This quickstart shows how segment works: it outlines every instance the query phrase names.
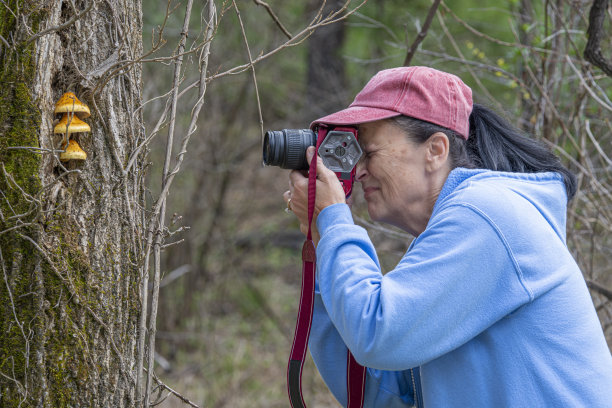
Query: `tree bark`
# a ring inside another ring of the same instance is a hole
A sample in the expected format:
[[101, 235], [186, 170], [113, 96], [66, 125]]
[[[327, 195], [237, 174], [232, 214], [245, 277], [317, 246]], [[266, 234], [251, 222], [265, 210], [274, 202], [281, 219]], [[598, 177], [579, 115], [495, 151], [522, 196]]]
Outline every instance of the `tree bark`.
[[[140, 311], [139, 274], [141, 264], [144, 196], [144, 154], [128, 172], [123, 169], [130, 155], [144, 138], [143, 121], [136, 108], [141, 105], [141, 73], [139, 65], [126, 63], [142, 55], [142, 18], [140, 1], [110, 0], [100, 1], [28, 0], [5, 0], [0, 8], [0, 80], [0, 268], [0, 406], [62, 407], [67, 406], [134, 407], [137, 319]], [[84, 162], [60, 162], [58, 158], [63, 135], [53, 135], [55, 101], [66, 91], [72, 91], [91, 108], [91, 117], [85, 119], [92, 131], [74, 136], [88, 156]]]
[[584, 51], [584, 57], [589, 61], [604, 71], [608, 76], [612, 76], [612, 60], [607, 59], [603, 54], [601, 47], [601, 42], [607, 37], [604, 28], [604, 24], [609, 2], [606, 0], [595, 0], [592, 5], [589, 14], [589, 24], [587, 32], [588, 41]]

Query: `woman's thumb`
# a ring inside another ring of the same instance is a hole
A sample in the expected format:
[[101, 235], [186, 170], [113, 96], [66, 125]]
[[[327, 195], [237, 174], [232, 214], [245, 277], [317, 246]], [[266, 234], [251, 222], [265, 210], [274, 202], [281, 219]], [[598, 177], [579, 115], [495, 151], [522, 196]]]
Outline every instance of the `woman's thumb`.
[[[322, 160], [319, 155], [317, 158], [317, 175], [321, 179], [326, 179], [330, 177], [335, 178], [335, 174], [324, 165]], [[312, 146], [307, 149], [306, 154], [307, 159], [310, 164], [315, 153], [315, 147]]]
[[315, 153], [315, 147], [313, 146], [311, 146], [307, 148], [306, 154], [307, 162], [310, 164], [312, 160], [312, 158]]

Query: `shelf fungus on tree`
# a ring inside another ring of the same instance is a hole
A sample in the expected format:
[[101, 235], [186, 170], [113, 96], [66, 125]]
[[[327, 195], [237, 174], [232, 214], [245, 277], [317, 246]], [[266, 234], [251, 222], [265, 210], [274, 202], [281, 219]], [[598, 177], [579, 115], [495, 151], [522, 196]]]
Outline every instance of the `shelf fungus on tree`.
[[[85, 160], [87, 156], [86, 152], [82, 150], [78, 144], [75, 140], [68, 140], [68, 146], [66, 147], [64, 152], [60, 153], [60, 160], [64, 162], [70, 160]], [[65, 143], [61, 146], [64, 147]]]
[[[54, 133], [58, 134], [59, 133], [63, 134], [68, 133], [68, 134], [82, 132], [90, 132], [91, 130], [90, 126], [85, 122], [81, 120], [75, 115], [71, 115], [65, 112], [60, 121], [54, 128]], [[68, 116], [72, 116], [71, 118]]]
[[90, 111], [89, 107], [80, 101], [73, 92], [66, 92], [57, 102], [55, 106], [55, 113], [76, 113], [82, 119], [86, 118], [90, 116]]
[[71, 92], [67, 92], [57, 101], [54, 112], [57, 114], [63, 114], [61, 120], [54, 126], [54, 134], [64, 134], [62, 145], [62, 149], [66, 149], [60, 155], [60, 161], [77, 160], [86, 160], [87, 154], [81, 148], [75, 140], [70, 139], [70, 134], [85, 132], [91, 132], [90, 126], [82, 120], [90, 116], [90, 111], [88, 107], [77, 98], [75, 94]]

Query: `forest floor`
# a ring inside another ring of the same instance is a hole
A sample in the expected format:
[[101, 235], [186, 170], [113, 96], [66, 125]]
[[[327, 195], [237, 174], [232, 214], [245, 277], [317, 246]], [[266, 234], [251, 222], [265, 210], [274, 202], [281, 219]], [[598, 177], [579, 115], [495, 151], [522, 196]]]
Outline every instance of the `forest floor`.
[[[289, 403], [286, 390], [286, 367], [290, 350], [299, 296], [299, 286], [288, 283], [281, 276], [270, 276], [258, 279], [256, 283], [238, 284], [231, 278], [215, 281], [200, 301], [201, 310], [212, 310], [216, 312], [201, 315], [199, 322], [193, 322], [192, 329], [180, 332], [160, 332], [158, 338], [159, 350], [172, 355], [168, 370], [164, 372], [158, 364], [157, 373], [165, 383], [200, 407], [287, 407]], [[308, 407], [338, 407], [339, 405], [327, 389], [309, 356], [303, 371], [303, 394]], [[165, 408], [186, 407], [178, 398], [171, 396], [158, 406]], [[262, 296], [266, 301], [266, 307], [262, 308], [260, 302]], [[220, 308], [220, 301], [226, 304]]]

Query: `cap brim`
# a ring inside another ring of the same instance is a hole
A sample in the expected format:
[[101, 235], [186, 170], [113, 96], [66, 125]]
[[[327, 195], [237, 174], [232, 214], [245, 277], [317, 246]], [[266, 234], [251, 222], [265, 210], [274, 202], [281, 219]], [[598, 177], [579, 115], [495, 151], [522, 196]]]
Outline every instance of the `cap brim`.
[[385, 119], [402, 115], [395, 111], [371, 107], [353, 106], [316, 120], [311, 123], [310, 128], [320, 124], [337, 125], [353, 125]]

